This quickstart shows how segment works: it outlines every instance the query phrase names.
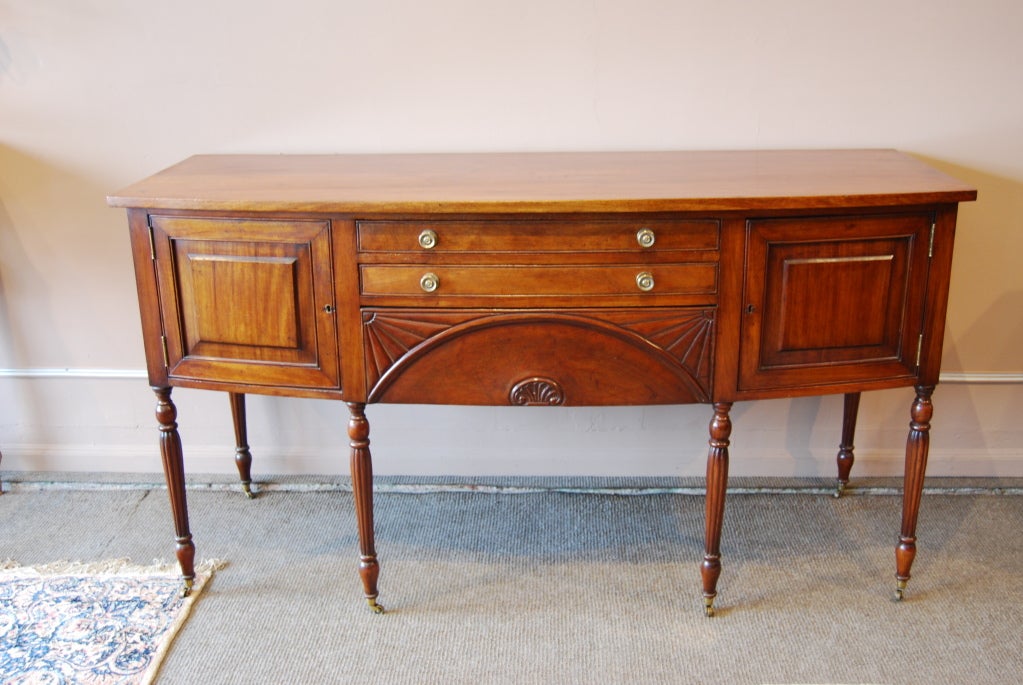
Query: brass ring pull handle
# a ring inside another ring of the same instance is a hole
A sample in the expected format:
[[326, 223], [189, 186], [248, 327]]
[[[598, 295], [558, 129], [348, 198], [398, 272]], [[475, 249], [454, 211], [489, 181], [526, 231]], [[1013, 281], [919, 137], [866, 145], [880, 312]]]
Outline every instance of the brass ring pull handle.
[[420, 280], [420, 286], [424, 292], [431, 293], [437, 290], [439, 286], [439, 278], [435, 273], [429, 272], [423, 275]]
[[637, 232], [636, 237], [638, 244], [643, 248], [649, 248], [654, 245], [656, 238], [654, 231], [648, 228], [642, 228]]
[[639, 289], [644, 292], [648, 292], [653, 290], [655, 286], [655, 282], [652, 273], [644, 271], [636, 275], [636, 283]]
[[430, 229], [426, 229], [421, 232], [418, 237], [418, 242], [421, 247], [425, 249], [433, 249], [437, 244], [438, 240], [438, 236], [436, 232]]

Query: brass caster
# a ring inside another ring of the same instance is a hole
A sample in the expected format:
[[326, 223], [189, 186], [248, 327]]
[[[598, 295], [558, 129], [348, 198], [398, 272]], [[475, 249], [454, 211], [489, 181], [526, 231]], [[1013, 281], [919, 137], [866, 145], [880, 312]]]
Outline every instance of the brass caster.
[[377, 603], [375, 596], [374, 598], [367, 598], [368, 605], [373, 613], [378, 614], [382, 614], [386, 612], [383, 606]]
[[181, 598], [185, 598], [189, 596], [193, 588], [194, 582], [194, 578], [184, 578], [182, 587], [179, 595]]
[[716, 614], [713, 607], [714, 597], [704, 597], [704, 609], [706, 617], [712, 617]]
[[897, 580], [897, 587], [894, 594], [894, 600], [898, 602], [903, 600], [904, 596], [904, 592], [906, 588], [908, 580]]
[[255, 493], [253, 493], [250, 482], [246, 481], [241, 483], [242, 487], [244, 493], [248, 499], [255, 499]]
[[837, 485], [835, 492], [833, 493], [833, 497], [837, 499], [841, 497], [843, 493], [846, 488], [846, 483], [839, 481]]

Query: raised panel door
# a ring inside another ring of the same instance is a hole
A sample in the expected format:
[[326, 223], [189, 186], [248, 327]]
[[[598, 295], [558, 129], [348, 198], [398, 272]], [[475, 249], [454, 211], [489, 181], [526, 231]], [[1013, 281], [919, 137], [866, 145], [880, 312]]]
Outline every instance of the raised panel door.
[[337, 352], [329, 222], [317, 220], [255, 220], [154, 216], [150, 217], [164, 325], [169, 373], [172, 378], [259, 385], [294, 385], [316, 388], [337, 388], [340, 384]]
[[883, 381], [915, 377], [926, 291], [931, 213], [923, 212], [910, 214], [750, 220], [747, 225], [747, 268], [745, 277], [740, 352], [740, 390], [829, 385], [868, 380]]

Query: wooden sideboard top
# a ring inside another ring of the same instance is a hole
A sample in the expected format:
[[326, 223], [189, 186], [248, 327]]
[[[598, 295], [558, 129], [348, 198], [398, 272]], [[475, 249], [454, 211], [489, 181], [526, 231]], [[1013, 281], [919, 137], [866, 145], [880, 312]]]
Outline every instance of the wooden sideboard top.
[[774, 150], [750, 151], [297, 155], [197, 155], [107, 197], [110, 206], [182, 210], [311, 212], [322, 213], [474, 213], [720, 211], [807, 209], [948, 203], [975, 200], [977, 190], [904, 153], [893, 150]]

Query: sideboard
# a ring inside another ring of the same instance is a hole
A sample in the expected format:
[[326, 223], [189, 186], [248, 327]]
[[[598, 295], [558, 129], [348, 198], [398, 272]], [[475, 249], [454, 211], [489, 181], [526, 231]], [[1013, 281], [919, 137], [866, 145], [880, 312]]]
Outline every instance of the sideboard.
[[176, 535], [176, 553], [187, 594], [194, 576], [194, 546], [188, 520], [183, 455], [171, 392], [177, 386], [228, 392], [235, 423], [237, 467], [247, 493], [252, 458], [246, 438], [246, 393], [338, 399], [348, 406], [351, 473], [360, 542], [359, 571], [367, 601], [379, 612], [368, 404], [379, 402], [466, 405], [631, 405], [705, 403], [711, 405], [706, 486], [705, 550], [700, 568], [705, 612], [712, 616], [721, 566], [720, 546], [729, 461], [730, 411], [734, 401], [843, 393], [846, 407], [837, 460], [839, 493], [849, 479], [860, 392], [912, 386], [901, 527], [896, 548], [896, 597], [902, 599], [916, 550], [916, 528], [928, 452], [933, 389], [938, 381], [958, 202], [975, 200], [977, 191], [905, 153], [889, 150], [357, 155], [197, 155], [108, 197], [109, 205], [127, 208], [149, 380], [156, 394], [160, 446]]

